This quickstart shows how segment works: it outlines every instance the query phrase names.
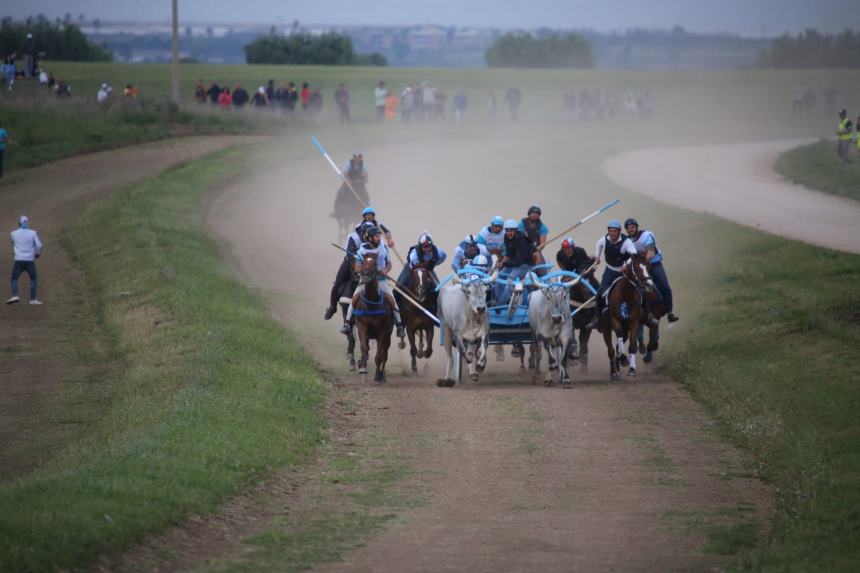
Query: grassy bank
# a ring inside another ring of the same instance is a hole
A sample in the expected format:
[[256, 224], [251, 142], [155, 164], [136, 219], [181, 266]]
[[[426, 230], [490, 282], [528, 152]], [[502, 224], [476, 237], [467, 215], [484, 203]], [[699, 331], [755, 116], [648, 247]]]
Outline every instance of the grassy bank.
[[313, 362], [299, 348], [294, 338], [273, 322], [262, 303], [235, 280], [202, 226], [199, 204], [203, 193], [246, 168], [249, 151], [227, 151], [166, 173], [96, 206], [69, 232], [69, 241], [88, 277], [125, 368], [117, 379], [98, 382], [107, 387], [109, 404], [101, 421], [86, 439], [71, 446], [38, 473], [0, 488], [0, 571], [43, 571], [83, 564], [101, 554], [119, 551], [149, 531], [156, 531], [190, 513], [212, 510], [227, 496], [266, 475], [271, 468], [299, 462], [319, 441], [322, 423], [318, 410], [324, 390]]
[[115, 101], [107, 105], [99, 105], [86, 101], [63, 101], [45, 98], [17, 102], [0, 106], [0, 126], [8, 130], [11, 140], [4, 160], [8, 171], [36, 166], [68, 156], [141, 143], [182, 135], [259, 132], [261, 127], [254, 119], [228, 114], [198, 113], [179, 110], [164, 100]]
[[852, 141], [850, 155], [855, 163], [843, 163], [836, 155], [836, 141], [821, 141], [814, 144], [799, 147], [784, 154], [778, 159], [775, 168], [777, 172], [792, 181], [812, 189], [845, 197], [860, 201], [860, 156], [855, 145]]
[[860, 402], [860, 369], [855, 359], [860, 337], [860, 295], [855, 287], [860, 277], [860, 257], [829, 251], [782, 239], [741, 231], [749, 236], [747, 245], [723, 274], [721, 300], [703, 318], [691, 337], [685, 354], [675, 366], [676, 373], [725, 425], [730, 437], [751, 450], [758, 460], [760, 473], [778, 487], [779, 511], [770, 538], [755, 549], [742, 564], [742, 568], [758, 571], [854, 571], [860, 559], [860, 547], [856, 543], [860, 525], [860, 424], [857, 413]]

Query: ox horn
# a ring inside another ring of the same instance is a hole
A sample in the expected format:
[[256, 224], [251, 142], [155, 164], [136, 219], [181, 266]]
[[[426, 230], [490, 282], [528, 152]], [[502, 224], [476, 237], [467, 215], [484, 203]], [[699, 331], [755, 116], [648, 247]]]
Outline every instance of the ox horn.
[[569, 289], [571, 288], [580, 282], [582, 278], [582, 274], [580, 276], [567, 282], [563, 283], [565, 288]]
[[497, 268], [492, 274], [491, 276], [483, 279], [483, 282], [488, 285], [494, 283], [498, 277], [499, 271]]
[[532, 282], [537, 286], [541, 288], [545, 287], [548, 285], [546, 283], [542, 282], [539, 278], [533, 271], [529, 271], [529, 276]]
[[451, 282], [454, 284], [459, 284], [462, 282], [459, 276], [457, 275], [456, 275], [452, 278]]

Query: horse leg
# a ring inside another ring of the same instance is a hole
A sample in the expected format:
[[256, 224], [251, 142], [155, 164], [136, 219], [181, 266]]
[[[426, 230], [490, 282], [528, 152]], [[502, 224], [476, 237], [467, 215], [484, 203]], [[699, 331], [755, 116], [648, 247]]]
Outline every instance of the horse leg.
[[653, 352], [657, 350], [659, 346], [659, 323], [655, 325], [649, 325], [649, 341], [645, 355], [643, 359], [645, 363], [650, 363], [653, 359]]
[[645, 325], [644, 323], [640, 323], [637, 329], [637, 333], [638, 351], [643, 354], [645, 353], [644, 331]]
[[424, 348], [425, 344], [424, 337], [424, 331], [423, 327], [419, 325], [415, 328], [415, 332], [417, 335], [417, 350], [416, 354], [417, 358], [424, 358]]
[[420, 351], [416, 350], [416, 345], [415, 338], [416, 330], [411, 324], [407, 324], [407, 335], [409, 342], [410, 346], [411, 366], [411, 370], [415, 373], [417, 373], [417, 363], [416, 356], [420, 356]]
[[424, 357], [425, 359], [429, 359], [432, 356], [433, 348], [434, 328], [431, 324], [430, 326], [426, 328], [425, 335], [425, 339], [426, 343]]
[[377, 341], [376, 366], [376, 374], [375, 378], [377, 382], [382, 383], [386, 382], [385, 373], [385, 367], [387, 362], [389, 346], [390, 346], [390, 335], [382, 334]]
[[630, 358], [630, 366], [628, 372], [628, 377], [636, 377], [636, 361], [638, 350], [638, 345], [639, 321], [634, 319], [632, 322], [630, 330], [630, 344], [629, 348]]
[[627, 367], [629, 363], [628, 358], [624, 352], [625, 341], [623, 333], [616, 333], [616, 353], [618, 358], [618, 362], [621, 367]]
[[619, 381], [618, 368], [614, 346], [612, 339], [612, 329], [605, 329], [603, 333], [604, 341], [607, 348], [607, 352], [610, 363], [610, 381]]
[[369, 338], [365, 328], [364, 329], [363, 325], [358, 327], [360, 354], [359, 365], [358, 363], [359, 370], [359, 374], [367, 375], [367, 365], [369, 354]]

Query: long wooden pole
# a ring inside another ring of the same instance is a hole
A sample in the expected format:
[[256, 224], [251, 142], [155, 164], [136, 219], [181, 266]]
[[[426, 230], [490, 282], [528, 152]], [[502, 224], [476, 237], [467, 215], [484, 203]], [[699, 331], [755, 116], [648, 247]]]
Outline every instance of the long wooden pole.
[[592, 213], [581, 219], [575, 224], [537, 247], [537, 251], [542, 251], [544, 247], [572, 231], [590, 219], [607, 210], [620, 202], [620, 199], [615, 199]]

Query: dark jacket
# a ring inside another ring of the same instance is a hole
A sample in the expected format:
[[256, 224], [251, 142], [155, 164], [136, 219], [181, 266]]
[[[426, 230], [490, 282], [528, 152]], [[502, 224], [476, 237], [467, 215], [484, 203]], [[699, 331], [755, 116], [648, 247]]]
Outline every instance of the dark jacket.
[[594, 259], [587, 254], [584, 248], [576, 246], [573, 247], [573, 254], [570, 258], [565, 254], [563, 250], [559, 250], [556, 257], [557, 264], [560, 270], [577, 272], [578, 274], [587, 269], [593, 264]]
[[506, 235], [504, 240], [505, 246], [505, 253], [506, 259], [503, 264], [504, 267], [510, 268], [532, 263], [533, 248], [530, 239], [523, 233], [519, 230], [511, 240]]

